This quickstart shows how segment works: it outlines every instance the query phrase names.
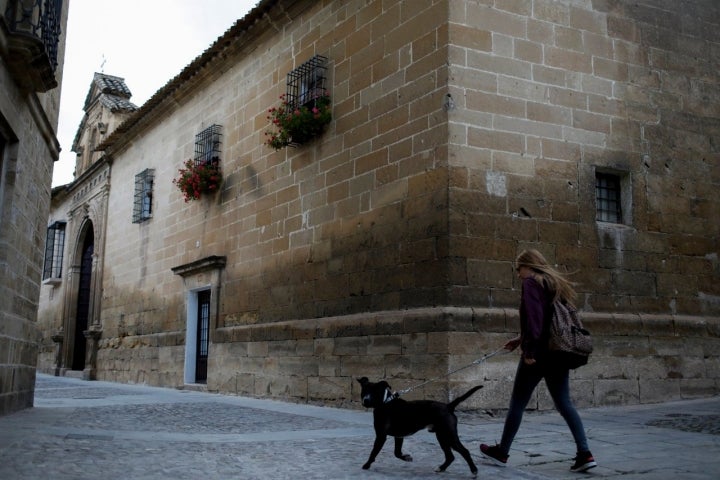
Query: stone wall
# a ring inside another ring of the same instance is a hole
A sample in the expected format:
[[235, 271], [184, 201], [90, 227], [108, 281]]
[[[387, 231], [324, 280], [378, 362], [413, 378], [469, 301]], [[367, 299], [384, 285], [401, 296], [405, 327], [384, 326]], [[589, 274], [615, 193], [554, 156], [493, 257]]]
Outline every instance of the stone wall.
[[[702, 315], [717, 315], [720, 310], [718, 198], [713, 193], [720, 181], [718, 63], [720, 59], [719, 8], [717, 2], [556, 1], [538, 0], [513, 2], [450, 2], [449, 96], [453, 101], [449, 112], [450, 148], [450, 256], [458, 259], [450, 303], [493, 306], [511, 304], [516, 297], [512, 282], [512, 262], [520, 248], [538, 247], [550, 261], [576, 273], [581, 306], [587, 311]], [[596, 222], [595, 172], [611, 172], [622, 178], [623, 218], [619, 223]]]
[[[218, 329], [213, 339], [212, 370], [219, 373], [207, 384], [210, 390], [249, 396], [282, 398], [341, 406], [357, 406], [359, 391], [356, 379], [364, 375], [372, 379], [387, 379], [396, 391], [412, 388], [404, 397], [445, 399], [457, 396], [472, 385], [483, 384], [484, 388], [463, 404], [465, 408], [506, 409], [518, 358], [517, 353], [502, 353], [473, 365], [475, 361], [500, 349], [505, 342], [517, 334], [518, 317], [515, 309], [479, 309], [446, 307], [351, 316]], [[703, 323], [694, 318], [672, 316], [584, 314], [584, 323], [593, 333], [595, 349], [588, 365], [572, 372], [572, 396], [579, 406], [634, 404], [702, 397], [716, 394], [720, 387], [718, 318]], [[539, 388], [529, 408], [552, 409], [552, 402], [544, 388]], [[422, 386], [429, 379], [436, 379]]]
[[[9, 20], [5, 18], [7, 2], [0, 2], [0, 42], [2, 46], [0, 66], [0, 172], [0, 415], [33, 406], [35, 378], [40, 332], [37, 325], [38, 299], [41, 287], [53, 164], [58, 159], [60, 147], [56, 137], [60, 95], [60, 88], [55, 88], [40, 94], [21, 82], [16, 71], [13, 75], [10, 67], [10, 45], [18, 49], [19, 40], [8, 40], [13, 33], [8, 31]], [[59, 84], [62, 80], [67, 16], [67, 2], [59, 2], [63, 5], [62, 17], [57, 20], [63, 31], [58, 44], [58, 65], [55, 71], [55, 78]], [[43, 63], [41, 59], [31, 59], [37, 63], [31, 66], [29, 59], [17, 54], [12, 60], [16, 69], [26, 59], [28, 64], [22, 74], [34, 79]]]

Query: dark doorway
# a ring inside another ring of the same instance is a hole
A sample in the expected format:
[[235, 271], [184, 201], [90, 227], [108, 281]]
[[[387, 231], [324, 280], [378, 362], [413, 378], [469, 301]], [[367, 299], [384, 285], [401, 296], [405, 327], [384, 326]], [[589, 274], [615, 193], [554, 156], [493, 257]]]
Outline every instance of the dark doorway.
[[196, 383], [207, 383], [207, 368], [208, 358], [209, 336], [210, 302], [210, 290], [198, 291], [197, 337], [196, 360], [196, 366], [195, 379]]
[[94, 235], [92, 225], [86, 231], [83, 244], [80, 270], [75, 329], [74, 338], [74, 346], [72, 364], [72, 370], [82, 370], [85, 368], [86, 346], [86, 339], [83, 332], [88, 329], [88, 322], [91, 291], [92, 259], [94, 250]]

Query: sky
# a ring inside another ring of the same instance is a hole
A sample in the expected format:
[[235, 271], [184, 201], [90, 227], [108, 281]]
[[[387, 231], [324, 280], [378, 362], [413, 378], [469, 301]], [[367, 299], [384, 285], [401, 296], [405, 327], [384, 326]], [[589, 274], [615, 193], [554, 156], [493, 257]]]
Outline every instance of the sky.
[[52, 187], [72, 182], [75, 165], [75, 153], [70, 150], [84, 113], [83, 106], [95, 72], [122, 77], [132, 94], [130, 101], [139, 107], [205, 50], [238, 20], [243, 17], [257, 4], [257, 0], [71, 0], [68, 19], [64, 69], [62, 82], [58, 134], [61, 149], [60, 158], [54, 165]]

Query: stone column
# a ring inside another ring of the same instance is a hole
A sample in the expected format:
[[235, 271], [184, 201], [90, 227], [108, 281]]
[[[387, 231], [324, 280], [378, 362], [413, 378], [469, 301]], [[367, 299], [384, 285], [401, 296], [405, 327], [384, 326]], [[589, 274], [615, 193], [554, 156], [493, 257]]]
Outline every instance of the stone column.
[[62, 326], [51, 338], [56, 345], [55, 369], [54, 374], [56, 376], [60, 376], [62, 365], [62, 352], [64, 340], [64, 334]]
[[93, 325], [90, 329], [83, 331], [83, 333], [87, 341], [86, 359], [85, 368], [83, 371], [83, 380], [96, 380], [96, 375], [97, 353], [99, 345], [99, 340], [101, 336], [102, 332], [98, 325]]

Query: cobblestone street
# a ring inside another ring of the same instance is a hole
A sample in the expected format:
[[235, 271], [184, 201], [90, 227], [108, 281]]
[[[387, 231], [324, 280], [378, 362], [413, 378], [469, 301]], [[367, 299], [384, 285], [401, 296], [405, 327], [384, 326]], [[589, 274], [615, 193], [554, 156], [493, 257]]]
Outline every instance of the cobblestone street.
[[[0, 418], [0, 477], [4, 480], [44, 478], [61, 480], [96, 479], [315, 479], [368, 478], [377, 479], [440, 478], [432, 470], [442, 461], [442, 453], [431, 433], [421, 432], [405, 441], [406, 450], [415, 458], [410, 464], [394, 459], [390, 440], [368, 472], [361, 469], [374, 440], [371, 411], [345, 410], [188, 391], [77, 380], [38, 375], [35, 407]], [[581, 412], [599, 466], [588, 473], [594, 478], [655, 479], [716, 479], [720, 473], [720, 398], [655, 405], [590, 409]], [[502, 418], [475, 411], [458, 411], [461, 441], [471, 450], [480, 470], [478, 478], [509, 479], [548, 479], [579, 478], [568, 471], [574, 452], [571, 438], [560, 416], [553, 412], [526, 415], [506, 469], [488, 464], [477, 452], [480, 441], [494, 441], [501, 434]], [[460, 455], [442, 478], [472, 478]]]

